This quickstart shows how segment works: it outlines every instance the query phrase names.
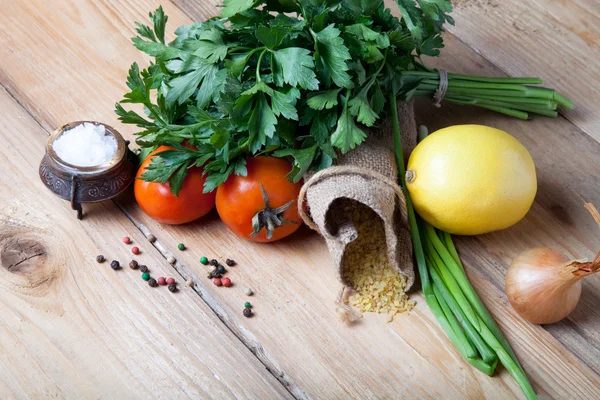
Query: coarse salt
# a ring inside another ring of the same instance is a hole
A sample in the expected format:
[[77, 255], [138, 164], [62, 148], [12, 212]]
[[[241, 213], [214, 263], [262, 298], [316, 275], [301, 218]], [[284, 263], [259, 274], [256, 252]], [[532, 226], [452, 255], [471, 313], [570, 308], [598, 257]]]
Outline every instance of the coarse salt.
[[54, 141], [53, 146], [54, 150], [60, 159], [75, 166], [84, 167], [95, 166], [103, 164], [111, 159], [115, 154], [117, 150], [117, 142], [113, 135], [107, 133], [104, 126], [85, 122], [70, 129], [65, 131]]

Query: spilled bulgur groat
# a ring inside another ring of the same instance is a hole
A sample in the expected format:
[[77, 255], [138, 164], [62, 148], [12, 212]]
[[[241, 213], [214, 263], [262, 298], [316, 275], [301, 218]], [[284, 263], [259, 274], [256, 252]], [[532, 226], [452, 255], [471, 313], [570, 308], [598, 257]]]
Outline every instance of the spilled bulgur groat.
[[343, 261], [343, 270], [344, 278], [352, 285], [355, 292], [350, 299], [350, 304], [361, 312], [374, 312], [389, 315], [388, 323], [395, 314], [411, 310], [416, 305], [404, 291], [407, 283], [406, 278], [391, 266], [387, 257], [385, 234], [382, 220], [373, 210], [353, 200], [344, 200], [340, 205], [352, 221], [358, 232], [357, 239], [347, 246]]

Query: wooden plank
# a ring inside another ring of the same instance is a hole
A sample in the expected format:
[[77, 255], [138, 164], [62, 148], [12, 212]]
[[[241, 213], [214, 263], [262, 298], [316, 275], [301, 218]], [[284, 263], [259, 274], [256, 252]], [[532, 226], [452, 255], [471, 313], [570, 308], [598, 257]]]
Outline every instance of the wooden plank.
[[574, 101], [576, 106], [574, 110], [564, 112], [565, 117], [590, 136], [600, 142], [600, 120], [596, 114], [600, 106], [600, 98], [597, 94], [600, 89], [600, 83], [597, 78], [600, 68], [600, 15], [598, 2], [590, 0], [567, 1], [561, 0], [537, 0], [524, 2], [516, 0], [454, 0], [455, 10], [453, 14], [457, 26], [448, 26], [448, 30], [466, 44], [510, 76], [538, 76], [544, 79], [547, 85], [556, 88]]
[[[140, 272], [129, 269], [126, 264], [133, 256], [121, 239], [127, 233], [142, 250], [139, 261], [149, 266], [154, 276], [175, 274], [160, 255], [112, 202], [85, 207], [90, 211], [84, 222], [79, 222], [67, 202], [58, 198], [43, 186], [37, 174], [47, 134], [10, 96], [4, 89], [0, 88], [0, 135], [3, 145], [0, 150], [0, 165], [3, 171], [0, 177], [0, 353], [0, 398], [115, 398], [184, 397], [213, 398], [290, 398], [289, 393], [218, 319], [198, 296], [180, 281], [180, 293], [172, 294], [165, 287], [151, 288], [140, 277]], [[114, 272], [107, 263], [96, 264], [96, 254], [120, 260], [124, 268]]]
[[[384, 325], [380, 317], [368, 315], [360, 325], [349, 329], [336, 322], [332, 304], [338, 288], [330, 268], [325, 247], [315, 235], [307, 233], [273, 246], [254, 245], [237, 240], [214, 218], [177, 228], [160, 226], [147, 219], [135, 206], [124, 202], [124, 208], [141, 230], [149, 229], [159, 237], [163, 252], [168, 252], [180, 241], [184, 241], [191, 249], [179, 255], [180, 262], [175, 266], [186, 276], [195, 275], [196, 289], [232, 330], [245, 333], [248, 343], [256, 343], [255, 352], [276, 355], [280, 371], [297, 383], [309, 396], [329, 398], [350, 397], [415, 397], [419, 396], [452, 398], [515, 397], [520, 391], [504, 370], [494, 380], [483, 376], [461, 361], [418, 296], [419, 305], [414, 313], [399, 317], [390, 325]], [[49, 127], [90, 114], [97, 119], [117, 125], [111, 112], [113, 99], [119, 99], [124, 90], [123, 78], [130, 61], [142, 59], [135, 49], [129, 47], [126, 37], [131, 36], [131, 21], [140, 20], [156, 3], [137, 1], [115, 6], [101, 2], [92, 7], [83, 2], [66, 10], [43, 4], [8, 6], [0, 18], [2, 61], [0, 65], [2, 81], [41, 123]], [[564, 397], [574, 394], [593, 397], [599, 392], [597, 375], [590, 371], [544, 330], [519, 321], [511, 311], [497, 288], [475, 275], [474, 282], [510, 336], [541, 394], [552, 397]], [[234, 257], [241, 263], [229, 273], [238, 285], [226, 290], [208, 286], [196, 259], [203, 253]], [[255, 288], [257, 317], [250, 320], [240, 319], [241, 289], [246, 284]], [[45, 60], [44, 73], [57, 79], [52, 83], [44, 82], [44, 75], [32, 74], [34, 67], [23, 62], [28, 55], [9, 51], [17, 45], [28, 49], [33, 59]], [[75, 52], [66, 48], [68, 33], [79, 30], [79, 15], [85, 15], [87, 29], [76, 39]], [[51, 86], [63, 86], [70, 90], [69, 83], [78, 89], [56, 103]], [[170, 5], [164, 4], [174, 26], [187, 21], [184, 15]], [[102, 50], [108, 48], [124, 52], [117, 58], [107, 57]], [[13, 26], [17, 20], [29, 27], [28, 32], [21, 32]], [[130, 20], [120, 25], [103, 15]], [[43, 15], [51, 24], [39, 23]]]

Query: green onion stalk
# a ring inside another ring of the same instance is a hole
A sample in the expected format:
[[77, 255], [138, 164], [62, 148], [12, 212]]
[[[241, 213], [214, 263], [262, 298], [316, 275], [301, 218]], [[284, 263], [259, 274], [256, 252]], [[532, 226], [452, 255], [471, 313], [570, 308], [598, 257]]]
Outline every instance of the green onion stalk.
[[[425, 300], [439, 324], [463, 358], [474, 367], [491, 377], [494, 373], [498, 362], [502, 363], [518, 383], [527, 399], [537, 399], [536, 394], [516, 356], [494, 320], [470, 283], [451, 238], [448, 233], [437, 230], [416, 215], [411, 199], [406, 187], [401, 134], [398, 119], [396, 96], [390, 96], [390, 103], [395, 152], [401, 186], [405, 196], [414, 254]], [[508, 84], [532, 83], [528, 78], [522, 79], [504, 78]], [[497, 78], [479, 78], [484, 80]], [[497, 82], [486, 81], [491, 84]], [[477, 78], [467, 77], [473, 80]]]
[[[447, 88], [443, 100], [454, 103], [472, 105], [488, 109], [521, 119], [530, 119], [530, 114], [537, 114], [552, 117], [557, 117], [559, 107], [572, 110], [573, 106], [572, 101], [556, 91], [548, 88], [533, 86], [543, 84], [542, 80], [538, 78], [481, 77], [449, 73]], [[433, 98], [440, 87], [440, 76], [438, 72], [422, 71], [403, 71], [402, 75], [412, 78], [421, 79], [413, 95], [416, 98]]]

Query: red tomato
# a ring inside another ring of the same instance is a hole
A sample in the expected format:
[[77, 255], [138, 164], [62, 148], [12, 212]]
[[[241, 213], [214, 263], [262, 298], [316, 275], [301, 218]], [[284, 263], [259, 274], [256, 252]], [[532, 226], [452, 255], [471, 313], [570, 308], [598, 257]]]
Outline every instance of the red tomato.
[[151, 161], [153, 154], [172, 149], [172, 147], [161, 146], [149, 155], [143, 162], [138, 171], [134, 185], [134, 192], [137, 203], [144, 212], [156, 221], [167, 224], [181, 224], [193, 221], [207, 214], [215, 205], [215, 199], [216, 193], [203, 193], [205, 178], [202, 174], [202, 168], [193, 168], [189, 169], [181, 190], [177, 196], [170, 192], [169, 184], [164, 184], [144, 181], [139, 179]]
[[[247, 159], [248, 176], [231, 175], [228, 180], [217, 189], [216, 204], [219, 215], [228, 228], [238, 235], [252, 241], [261, 242], [271, 242], [290, 235], [298, 229], [302, 222], [297, 209], [297, 201], [302, 183], [291, 183], [285, 176], [292, 170], [292, 165], [286, 161], [278, 158], [260, 156]], [[254, 236], [253, 218], [260, 213], [261, 224], [258, 233]], [[267, 225], [267, 219], [271, 219], [276, 227], [283, 219], [283, 223], [273, 229], [269, 236]], [[261, 184], [269, 201], [266, 205]], [[276, 209], [286, 205], [285, 209], [278, 213]]]

